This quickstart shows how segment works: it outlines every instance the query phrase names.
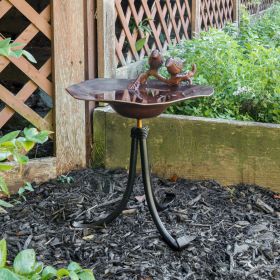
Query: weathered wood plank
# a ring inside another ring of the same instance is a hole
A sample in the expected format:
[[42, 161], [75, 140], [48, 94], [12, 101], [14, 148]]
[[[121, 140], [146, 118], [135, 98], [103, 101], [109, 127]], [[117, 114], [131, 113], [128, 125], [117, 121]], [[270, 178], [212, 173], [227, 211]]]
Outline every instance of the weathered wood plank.
[[240, 17], [239, 19], [240, 4], [240, 0], [232, 0], [233, 2], [233, 22], [237, 22], [238, 26], [239, 25]]
[[97, 0], [97, 35], [98, 47], [97, 52], [98, 50], [98, 76], [100, 77], [111, 78], [115, 77], [116, 72], [115, 51], [115, 20], [114, 22], [115, 16], [115, 1], [109, 0]]
[[11, 192], [16, 192], [20, 187], [24, 185], [25, 182], [34, 182], [39, 183], [44, 182], [57, 176], [56, 169], [56, 157], [49, 157], [45, 158], [35, 159], [30, 160], [28, 164], [23, 167], [22, 173], [20, 173], [19, 167], [17, 163], [13, 162], [7, 164], [16, 167], [10, 171], [1, 174], [5, 179], [8, 185]]
[[54, 64], [53, 77], [55, 85], [55, 108], [56, 130], [56, 144], [57, 172], [62, 173], [72, 169], [81, 168], [86, 166], [86, 127], [85, 106], [84, 102], [73, 99], [64, 89], [70, 85], [83, 81], [85, 78], [85, 70], [84, 15], [84, 0], [61, 0], [52, 2], [53, 15], [52, 19], [53, 33], [53, 52]]
[[[86, 57], [85, 64], [86, 72], [85, 79], [92, 79], [97, 77], [97, 40], [97, 36], [96, 5], [96, 0], [84, 0], [85, 22], [85, 35], [86, 53]], [[95, 106], [95, 102], [86, 102], [86, 126], [87, 130], [86, 134], [87, 144], [86, 143], [87, 151], [87, 164], [91, 166], [92, 160], [92, 144], [93, 138], [92, 121], [93, 113]]]
[[191, 15], [191, 24], [192, 36], [194, 37], [200, 33], [201, 23], [201, 0], [192, 0]]
[[7, 1], [9, 0], [4, 0], [0, 1], [0, 18], [2, 18], [12, 7], [12, 5]]

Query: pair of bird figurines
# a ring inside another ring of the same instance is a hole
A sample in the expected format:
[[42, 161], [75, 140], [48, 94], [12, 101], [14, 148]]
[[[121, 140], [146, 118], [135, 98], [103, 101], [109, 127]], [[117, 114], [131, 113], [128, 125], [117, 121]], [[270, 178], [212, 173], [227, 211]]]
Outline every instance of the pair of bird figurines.
[[185, 73], [181, 73], [183, 68], [183, 61], [178, 59], [170, 58], [167, 59], [165, 65], [170, 76], [168, 79], [159, 74], [159, 69], [164, 65], [164, 60], [162, 55], [158, 49], [152, 51], [149, 57], [148, 61], [150, 68], [144, 73], [140, 74], [136, 80], [130, 85], [129, 89], [138, 90], [140, 86], [146, 84], [149, 77], [153, 77], [159, 80], [172, 86], [178, 86], [181, 82], [186, 81], [189, 85], [193, 84], [191, 78], [195, 75], [196, 71], [196, 64], [192, 65], [192, 70]]

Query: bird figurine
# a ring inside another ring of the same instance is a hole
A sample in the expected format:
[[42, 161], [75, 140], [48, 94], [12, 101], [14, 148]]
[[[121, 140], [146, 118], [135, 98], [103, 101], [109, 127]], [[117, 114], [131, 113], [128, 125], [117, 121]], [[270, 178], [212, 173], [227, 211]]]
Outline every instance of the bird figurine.
[[165, 67], [166, 65], [167, 70], [170, 75], [170, 77], [168, 80], [168, 84], [173, 85], [178, 85], [183, 81], [187, 81], [190, 86], [192, 84], [192, 80], [191, 79], [195, 74], [197, 69], [195, 64], [192, 65], [192, 70], [188, 72], [184, 73], [181, 73], [183, 69], [183, 66], [184, 64], [182, 60], [171, 58], [169, 58], [166, 62]]
[[167, 84], [174, 86], [178, 86], [181, 82], [186, 81], [189, 85], [193, 84], [191, 79], [195, 74], [197, 69], [195, 64], [192, 65], [192, 70], [184, 73], [182, 73], [184, 63], [181, 59], [168, 58], [165, 65], [170, 76], [169, 78], [165, 78], [159, 74], [159, 69], [164, 65], [164, 60], [162, 55], [158, 49], [152, 51], [150, 56], [148, 60], [149, 68], [145, 73], [141, 73], [138, 77], [134, 82], [130, 84], [128, 89], [134, 90], [138, 90], [140, 86], [146, 84], [148, 79], [152, 76], [161, 81]]
[[167, 80], [158, 73], [160, 68], [163, 66], [164, 62], [163, 56], [162, 55], [159, 50], [156, 49], [152, 51], [150, 57], [149, 55], [148, 63], [150, 67], [149, 68], [145, 73], [141, 73], [138, 77], [129, 87], [129, 89], [137, 90], [142, 85], [147, 83], [148, 78], [152, 76], [160, 80], [164, 81]]

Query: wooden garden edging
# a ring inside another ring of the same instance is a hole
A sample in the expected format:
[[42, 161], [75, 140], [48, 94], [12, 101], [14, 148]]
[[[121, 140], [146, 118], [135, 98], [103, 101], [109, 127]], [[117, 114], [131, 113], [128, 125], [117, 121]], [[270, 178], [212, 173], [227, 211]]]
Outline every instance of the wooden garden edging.
[[[156, 118], [145, 120], [145, 124], [150, 128], [149, 151], [150, 155], [151, 171], [161, 177], [170, 178], [174, 176], [195, 180], [216, 180], [224, 186], [240, 184], [249, 184], [262, 186], [280, 193], [280, 177], [279, 173], [280, 167], [280, 125], [261, 123], [186, 116], [164, 114]], [[94, 121], [94, 134], [95, 164], [109, 169], [122, 168], [126, 169], [129, 165], [129, 158], [130, 140], [127, 136], [131, 128], [135, 124], [135, 120], [122, 117], [109, 108], [99, 108], [95, 110]]]

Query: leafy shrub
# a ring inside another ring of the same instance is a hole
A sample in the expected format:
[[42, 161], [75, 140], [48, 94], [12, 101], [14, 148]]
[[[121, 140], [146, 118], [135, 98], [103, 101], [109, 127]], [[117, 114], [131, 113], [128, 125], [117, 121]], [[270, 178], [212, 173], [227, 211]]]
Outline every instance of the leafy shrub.
[[[48, 139], [49, 131], [43, 131], [39, 132], [36, 128], [25, 128], [22, 135], [20, 135], [21, 131], [17, 131], [11, 132], [7, 134], [0, 138], [0, 192], [4, 193], [5, 195], [9, 195], [9, 190], [6, 183], [4, 179], [1, 175], [1, 172], [5, 172], [10, 170], [14, 167], [7, 163], [7, 161], [14, 161], [18, 163], [20, 167], [20, 172], [22, 171], [23, 165], [27, 164], [29, 160], [28, 156], [26, 155], [37, 143], [41, 144], [45, 143]], [[7, 207], [12, 207], [12, 205], [0, 199], [0, 206]]]
[[263, 17], [255, 20], [249, 19], [248, 14], [244, 13], [240, 25], [240, 30], [233, 26], [228, 26], [223, 30], [212, 29], [207, 32], [201, 32], [200, 37], [192, 40], [185, 41], [178, 45], [170, 49], [167, 55], [178, 57], [186, 61], [185, 70], [189, 69], [192, 63], [196, 63], [198, 69], [197, 74], [194, 80], [194, 84], [210, 85], [214, 87], [215, 93], [212, 97], [192, 100], [173, 106], [168, 109], [167, 113], [230, 119], [275, 123], [280, 123], [280, 4], [273, 6]]
[[36, 261], [36, 255], [34, 249], [29, 249], [21, 251], [15, 258], [12, 266], [6, 266], [7, 258], [7, 245], [5, 240], [0, 240], [0, 279], [5, 280], [45, 280], [60, 279], [83, 280], [95, 280], [92, 271], [88, 269], [83, 269], [78, 263], [72, 262], [69, 264], [67, 268], [62, 268], [58, 269], [58, 270], [51, 266], [44, 266], [44, 264]]

